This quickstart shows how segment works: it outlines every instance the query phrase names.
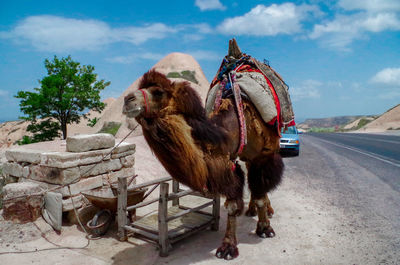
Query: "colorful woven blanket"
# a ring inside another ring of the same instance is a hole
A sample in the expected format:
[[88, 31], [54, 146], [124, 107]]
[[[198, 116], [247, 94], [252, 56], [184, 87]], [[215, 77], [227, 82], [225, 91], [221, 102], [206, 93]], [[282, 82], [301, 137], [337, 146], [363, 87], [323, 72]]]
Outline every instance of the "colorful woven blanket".
[[206, 105], [206, 109], [207, 113], [212, 113], [214, 109], [218, 108], [221, 100], [225, 95], [233, 94], [235, 91], [229, 92], [234, 86], [229, 78], [232, 74], [235, 78], [234, 83], [240, 87], [241, 92], [244, 92], [257, 109], [264, 121], [268, 124], [276, 127], [280, 135], [281, 128], [295, 125], [292, 105], [287, 85], [280, 76], [268, 65], [260, 62], [250, 56], [244, 54], [239, 60], [232, 57], [225, 57], [221, 65], [217, 74], [212, 82], [207, 96]]

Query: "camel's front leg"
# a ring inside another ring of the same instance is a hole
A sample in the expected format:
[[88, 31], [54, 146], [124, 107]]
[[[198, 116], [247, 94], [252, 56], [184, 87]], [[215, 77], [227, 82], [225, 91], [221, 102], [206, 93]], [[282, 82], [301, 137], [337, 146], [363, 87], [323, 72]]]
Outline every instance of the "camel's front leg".
[[[250, 201], [248, 207], [248, 209], [245, 214], [246, 216], [250, 216], [250, 217], [258, 215], [257, 214], [257, 208], [255, 200], [253, 197], [253, 195], [251, 195]], [[265, 196], [267, 208], [267, 213], [269, 218], [272, 218], [274, 211], [272, 207], [269, 199], [267, 193]]]
[[268, 209], [268, 204], [269, 200], [267, 196], [263, 197], [265, 198], [255, 200], [255, 203], [257, 207], [258, 216], [258, 220], [256, 232], [257, 235], [264, 238], [270, 237], [274, 237], [275, 233], [271, 226], [270, 227], [270, 222], [267, 215]]
[[219, 258], [223, 258], [229, 260], [236, 258], [240, 254], [237, 247], [236, 230], [236, 217], [240, 215], [243, 209], [243, 203], [242, 199], [238, 200], [230, 200], [226, 199], [225, 206], [228, 211], [227, 224], [226, 233], [221, 246], [217, 249], [216, 256]]

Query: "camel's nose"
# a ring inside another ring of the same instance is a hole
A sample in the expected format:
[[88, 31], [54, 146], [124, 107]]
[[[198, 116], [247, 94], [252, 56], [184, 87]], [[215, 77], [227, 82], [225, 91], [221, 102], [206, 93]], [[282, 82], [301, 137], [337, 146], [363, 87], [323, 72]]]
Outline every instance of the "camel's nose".
[[143, 107], [141, 106], [140, 102], [137, 97], [134, 93], [131, 93], [124, 97], [124, 103], [122, 111], [123, 114], [128, 116], [129, 118], [133, 118], [137, 116], [143, 111]]

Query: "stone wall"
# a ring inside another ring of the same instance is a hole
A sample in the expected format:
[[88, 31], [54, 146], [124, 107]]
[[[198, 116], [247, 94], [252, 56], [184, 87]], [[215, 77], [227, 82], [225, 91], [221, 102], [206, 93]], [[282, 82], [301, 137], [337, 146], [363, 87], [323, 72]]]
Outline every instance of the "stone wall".
[[[135, 163], [135, 145], [130, 143], [123, 142], [111, 152], [115, 145], [115, 140], [110, 141], [110, 135], [103, 135], [105, 140], [102, 140], [101, 135], [87, 135], [85, 136], [70, 137], [74, 140], [67, 140], [66, 150], [74, 150], [74, 152], [51, 152], [43, 150], [36, 150], [24, 148], [13, 149], [6, 151], [7, 162], [3, 164], [3, 174], [8, 178], [13, 178], [17, 182], [29, 182], [37, 184], [41, 187], [43, 191], [51, 190], [62, 194], [63, 198], [62, 202], [63, 212], [73, 210], [71, 199], [71, 194], [76, 208], [83, 205], [83, 197], [80, 192], [100, 188], [116, 182], [119, 176], [131, 176], [135, 175], [134, 165]], [[80, 146], [85, 150], [91, 149], [88, 151], [80, 151]], [[73, 143], [73, 147], [69, 147], [69, 142]], [[70, 188], [70, 193], [67, 187], [68, 183]]]

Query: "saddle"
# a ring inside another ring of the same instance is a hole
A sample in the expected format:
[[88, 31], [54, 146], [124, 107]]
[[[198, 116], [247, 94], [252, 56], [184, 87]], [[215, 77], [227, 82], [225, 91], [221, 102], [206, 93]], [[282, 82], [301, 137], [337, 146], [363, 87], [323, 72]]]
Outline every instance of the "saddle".
[[[230, 50], [227, 56], [223, 60], [219, 69], [210, 86], [207, 97], [205, 107], [208, 114], [214, 111], [219, 105], [220, 100], [234, 95], [233, 90], [235, 83], [240, 89], [240, 96], [252, 102], [263, 119], [265, 123], [276, 127], [279, 135], [282, 127], [287, 127], [295, 125], [294, 114], [290, 97], [288, 85], [283, 81], [282, 77], [271, 68], [266, 61], [263, 63], [250, 56], [240, 52], [239, 48], [231, 48], [231, 45], [235, 46], [237, 41], [233, 40], [233, 44], [230, 43]], [[234, 78], [234, 83], [232, 83], [232, 78], [228, 78], [233, 74]], [[237, 50], [232, 52], [231, 50]]]

